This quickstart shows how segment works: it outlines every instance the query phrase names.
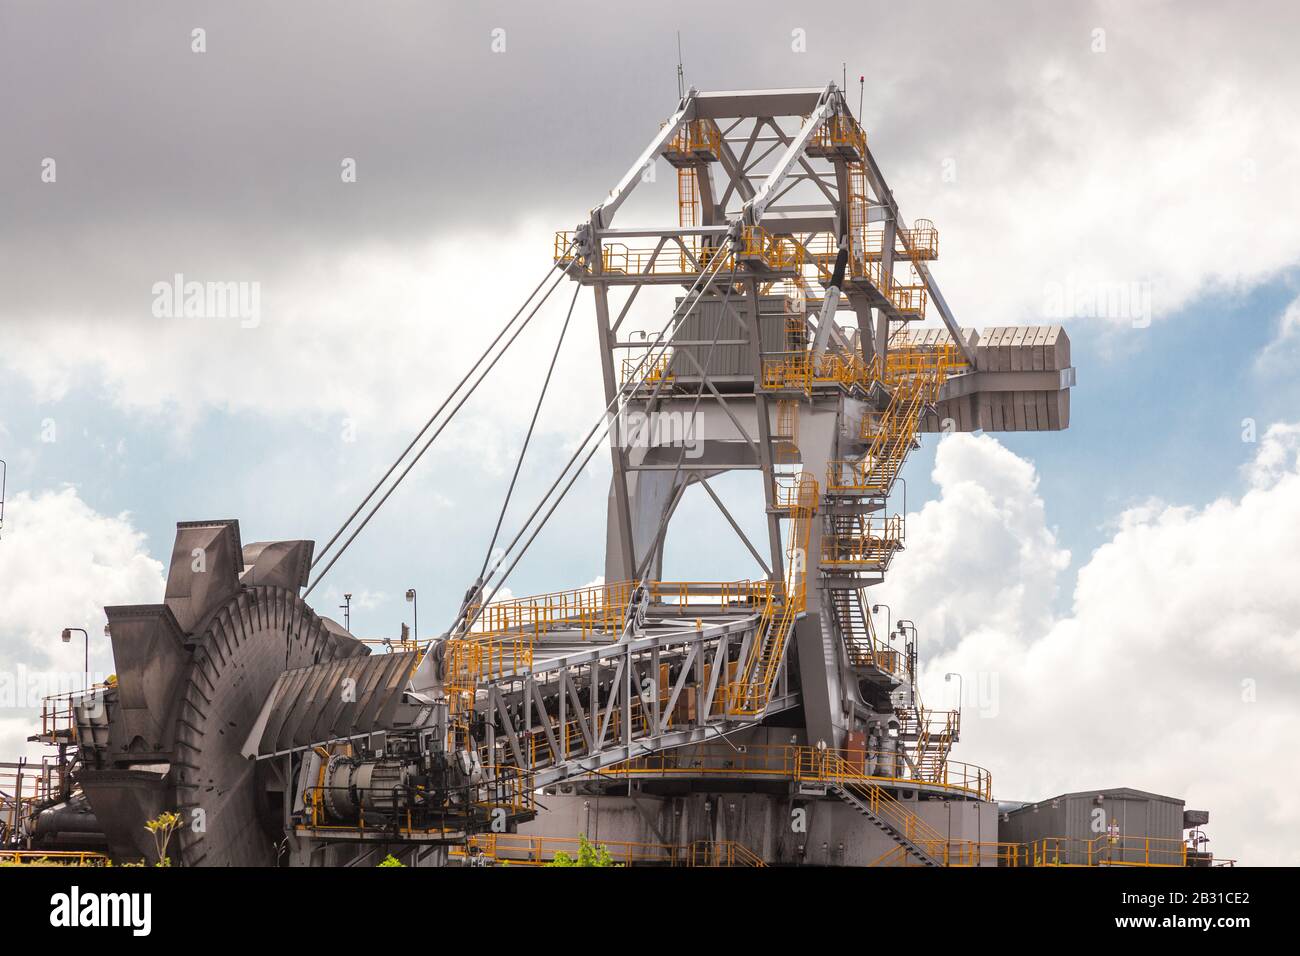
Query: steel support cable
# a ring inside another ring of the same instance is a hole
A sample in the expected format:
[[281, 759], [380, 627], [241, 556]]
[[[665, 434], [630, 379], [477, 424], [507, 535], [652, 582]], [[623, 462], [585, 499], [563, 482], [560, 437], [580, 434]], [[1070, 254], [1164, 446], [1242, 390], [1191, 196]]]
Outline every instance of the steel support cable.
[[[707, 269], [701, 274], [683, 299], [683, 303], [675, 311], [658, 335], [643, 357], [631, 371], [630, 375], [635, 375], [643, 368], [657, 348], [661, 358], [671, 342], [672, 333], [667, 330], [680, 318], [678, 314], [688, 302], [692, 294], [696, 295], [695, 302], [690, 303], [690, 308], [697, 304], [721, 270], [719, 265], [714, 271], [698, 294], [695, 293], [695, 288], [707, 273]], [[570, 468], [600, 427], [599, 419], [578, 445], [574, 453], [562, 468], [560, 473], [517, 534], [503, 554], [502, 561], [522, 536], [536, 516], [545, 505], [551, 494], [564, 478]], [[602, 414], [602, 418], [606, 423], [606, 427], [597, 439], [597, 444], [591, 450], [583, 461], [581, 466], [575, 474], [574, 479], [594, 454], [600, 442], [611, 429], [619, 414], [630, 399], [623, 399], [620, 403], [621, 395], [616, 395], [607, 405]], [[661, 391], [666, 378], [661, 378], [657, 384], [649, 399], [652, 403], [657, 398]], [[494, 596], [504, 581], [504, 577], [492, 591], [490, 596]], [[561, 499], [572, 484], [572, 479], [561, 495]], [[621, 406], [616, 409], [614, 415], [610, 416], [610, 410], [616, 406]], [[663, 342], [664, 334], [669, 334], [669, 342]], [[472, 625], [473, 621], [477, 620], [478, 614], [476, 614], [469, 624]], [[507, 573], [517, 564], [518, 558]], [[547, 519], [554, 509], [547, 513]], [[484, 606], [490, 602], [484, 602]]]
[[304, 592], [303, 597], [307, 597], [338, 560], [405, 478], [468, 400], [482, 383], [528, 325], [564, 277], [561, 271], [555, 282], [512, 333], [504, 345], [470, 387], [460, 398], [456, 405], [392, 483], [378, 501]]
[[[701, 381], [691, 409], [690, 421], [694, 422], [706, 387], [703, 380], [706, 376], [708, 367], [720, 338], [722, 326], [722, 315], [726, 312], [733, 289], [736, 266], [733, 261], [727, 289], [723, 297], [715, 332], [701, 368]], [[642, 563], [635, 568], [634, 580], [642, 580], [655, 553], [655, 545], [665, 530], [671, 509], [665, 508]], [[684, 439], [670, 482], [669, 487], [675, 485], [684, 463], [687, 447]]]
[[[510, 554], [593, 437], [597, 439], [541, 521], [486, 598], [478, 603], [477, 608], [463, 625], [462, 633], [467, 633], [498, 592], [583, 470], [599, 448], [604, 437], [608, 434], [622, 409], [631, 398], [620, 393], [607, 404], [600, 419], [580, 442], [576, 450], [505, 550], [503, 557]], [[711, 276], [706, 269], [697, 279], [638, 364], [632, 370], [633, 377], [650, 359], [652, 354], [658, 349], [661, 356], [671, 342], [670, 328], [699, 302], [720, 273], [724, 257], [718, 256]], [[649, 400], [653, 402], [658, 396], [667, 377], [660, 378]], [[697, 293], [696, 288], [707, 275], [707, 280]], [[605, 427], [597, 437], [601, 421], [605, 421]], [[668, 342], [663, 341], [666, 333], [670, 337]], [[618, 405], [614, 415], [609, 412]]]
[[575, 289], [533, 411], [532, 416], [516, 461], [512, 475], [477, 579], [481, 582], [487, 572], [493, 550], [498, 539], [521, 469], [523, 461], [532, 439], [537, 421], [551, 381], [574, 310], [578, 296], [582, 289], [581, 283], [575, 283]]
[[[366, 496], [315, 557], [310, 566], [313, 570], [326, 554], [416, 445], [455, 396], [508, 331], [549, 278], [551, 273], [569, 253], [577, 240], [572, 240], [562, 254], [525, 299], [514, 315], [504, 326], [424, 425]], [[558, 284], [558, 280], [542, 299], [543, 303]], [[560, 279], [565, 274], [562, 269]]]

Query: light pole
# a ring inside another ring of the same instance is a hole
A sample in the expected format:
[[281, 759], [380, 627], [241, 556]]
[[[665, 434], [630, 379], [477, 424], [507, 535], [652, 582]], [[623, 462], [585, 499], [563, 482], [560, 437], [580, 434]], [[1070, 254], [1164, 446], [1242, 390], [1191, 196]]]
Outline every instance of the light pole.
[[945, 682], [950, 682], [953, 677], [956, 677], [958, 681], [958, 694], [959, 698], [958, 705], [958, 721], [960, 725], [961, 716], [964, 698], [964, 682], [963, 675], [953, 672], [945, 673]]
[[887, 625], [886, 629], [887, 635], [892, 629], [892, 624], [890, 623], [892, 615], [892, 611], [888, 605], [876, 603], [878, 604], [873, 604], [871, 610], [873, 615], [879, 613], [882, 608], [885, 610], [887, 618]]
[[908, 629], [911, 629], [911, 642], [908, 648], [914, 695], [917, 676], [918, 653], [917, 649], [918, 633], [914, 622], [908, 619], [899, 619], [898, 633], [906, 639]]
[[89, 677], [89, 669], [88, 644], [89, 640], [88, 633], [85, 629], [79, 628], [63, 628], [61, 638], [63, 643], [71, 643], [73, 632], [79, 632], [83, 634], [85, 646], [85, 689], [89, 690], [90, 686]]
[[352, 593], [344, 593], [345, 604], [339, 607], [345, 611], [345, 628], [350, 634], [350, 605], [352, 597]]
[[415, 588], [411, 588], [406, 591], [406, 600], [413, 604], [413, 639], [418, 645], [418, 607], [417, 592]]
[[900, 476], [894, 479], [902, 485], [902, 525], [903, 537], [906, 538], [907, 503], [907, 491], [906, 480]]

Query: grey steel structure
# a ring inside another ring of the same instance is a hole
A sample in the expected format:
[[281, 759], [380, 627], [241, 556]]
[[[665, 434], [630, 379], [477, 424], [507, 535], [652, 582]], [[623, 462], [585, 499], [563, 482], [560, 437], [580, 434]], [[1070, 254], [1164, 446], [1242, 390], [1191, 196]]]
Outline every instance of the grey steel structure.
[[[1058, 430], [1069, 426], [1070, 347], [1062, 328], [960, 327], [928, 268], [938, 251], [934, 226], [905, 221], [839, 88], [687, 93], [620, 182], [575, 230], [556, 237], [555, 267], [594, 294], [612, 465], [604, 586], [540, 597], [492, 602], [498, 580], [474, 580], [450, 630], [425, 646], [377, 655], [303, 601], [314, 545], [306, 540], [241, 546], [235, 521], [181, 524], [163, 605], [108, 609], [119, 682], [80, 699], [66, 740], [76, 744], [80, 785], [114, 853], [147, 854], [143, 822], [165, 808], [187, 815], [176, 849], [184, 865], [363, 863], [392, 850], [414, 863], [527, 855], [551, 837], [588, 836], [641, 850], [650, 862], [674, 861], [681, 846], [762, 863], [996, 865], [998, 818], [987, 773], [952, 759], [961, 713], [926, 709], [917, 692], [916, 630], [878, 631], [869, 592], [904, 545], [905, 515], [890, 515], [898, 474], [922, 432], [962, 430]], [[717, 505], [763, 573], [755, 581], [665, 582], [664, 541], [684, 492], [697, 484]], [[651, 163], [662, 157], [679, 172], [677, 224], [629, 225], [615, 218]], [[708, 482], [737, 469], [755, 474], [766, 537], [753, 542]], [[657, 337], [628, 334], [640, 289], [655, 284], [683, 289]], [[919, 325], [932, 305], [942, 325]]]
[[1184, 831], [1198, 824], [1185, 820], [1184, 800], [1125, 787], [1069, 793], [1024, 805], [1000, 815], [999, 840], [1029, 848], [1027, 852], [1039, 854], [1041, 862], [1048, 865], [1180, 865], [1184, 858]]
[[[814, 362], [836, 352], [887, 364], [891, 351], [925, 358], [946, 345], [957, 353], [935, 399], [926, 403], [917, 431], [1059, 430], [1069, 426], [1069, 389], [1074, 383], [1068, 337], [1060, 327], [964, 329], [958, 325], [865, 140], [834, 83], [822, 89], [687, 93], [643, 153], [575, 233], [581, 255], [569, 268], [595, 295], [606, 400], [630, 410], [638, 422], [688, 422], [692, 449], [684, 458], [680, 434], [661, 442], [614, 434], [605, 580], [661, 579], [663, 541], [685, 488], [730, 470], [758, 471], [767, 514], [767, 541], [745, 543], [775, 581], [783, 576], [786, 549], [776, 491], [783, 460], [820, 479], [832, 465], [868, 455], [871, 435], [861, 423], [889, 406], [890, 389], [868, 373], [855, 381], [818, 381]], [[817, 566], [823, 534], [884, 510], [894, 476], [882, 487], [827, 492], [808, 544], [808, 610], [798, 621], [799, 688], [809, 742], [839, 747], [850, 729], [861, 726], [863, 702], [843, 648], [866, 637], [858, 596], [885, 568]], [[661, 156], [680, 169], [690, 169], [699, 192], [699, 225], [671, 227], [615, 224], [615, 216], [652, 161]], [[686, 285], [689, 312], [671, 328], [676, 340], [619, 339], [641, 286], [664, 283]], [[805, 326], [811, 373], [800, 381], [764, 382], [764, 364], [791, 352], [784, 339], [792, 313]], [[830, 251], [849, 244], [848, 267], [836, 290], [829, 269], [815, 267], [817, 241]], [[928, 302], [934, 305], [944, 327], [913, 330]], [[797, 417], [782, 429], [775, 408], [782, 397], [796, 401]], [[767, 295], [762, 290], [794, 282], [804, 299]], [[669, 363], [662, 379], [647, 377], [645, 368], [662, 355]], [[617, 380], [618, 356], [632, 352], [630, 380]], [[650, 244], [640, 257], [610, 251], [638, 240]], [[708, 267], [730, 245], [736, 268]], [[920, 295], [898, 294], [903, 266], [914, 273], [905, 288]], [[855, 171], [867, 188], [859, 195], [852, 190]], [[794, 255], [764, 255], [774, 245]], [[628, 292], [615, 308], [614, 290]]]

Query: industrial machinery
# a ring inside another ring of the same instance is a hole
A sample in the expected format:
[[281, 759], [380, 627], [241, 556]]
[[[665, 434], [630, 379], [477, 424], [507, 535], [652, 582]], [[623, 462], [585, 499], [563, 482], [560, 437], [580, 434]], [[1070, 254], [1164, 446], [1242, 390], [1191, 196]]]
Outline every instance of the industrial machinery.
[[[14, 810], [13, 840], [101, 849], [116, 857], [149, 857], [153, 843], [143, 824], [167, 809], [182, 813], [173, 855], [181, 865], [359, 864], [392, 852], [409, 863], [543, 862], [584, 834], [625, 862], [664, 864], [1018, 865], [1029, 858], [1001, 842], [990, 774], [953, 758], [962, 713], [929, 709], [919, 696], [916, 633], [907, 620], [879, 621], [869, 594], [905, 545], [906, 511], [894, 509], [902, 468], [923, 432], [1059, 430], [1069, 426], [1070, 341], [1061, 327], [959, 327], [928, 267], [940, 250], [934, 224], [904, 218], [839, 87], [824, 88], [705, 93], [690, 89], [620, 181], [575, 229], [557, 234], [547, 277], [319, 556], [309, 540], [242, 545], [235, 520], [179, 524], [163, 604], [108, 608], [117, 680], [51, 709], [41, 738], [64, 747], [58, 786]], [[453, 415], [556, 287], [567, 279], [594, 296], [606, 406], [584, 442], [516, 536], [469, 586], [455, 622], [434, 641], [375, 652], [304, 600]], [[603, 450], [612, 458], [604, 584], [500, 601], [497, 592], [587, 461]], [[707, 582], [665, 579], [664, 541], [683, 495], [696, 485], [713, 500], [763, 573], [760, 578]], [[615, 221], [621, 207], [659, 158], [677, 171], [677, 220], [646, 226]], [[752, 471], [766, 536], [752, 542], [709, 482], [728, 471]], [[628, 333], [644, 286], [681, 290], [658, 335]], [[63, 820], [99, 842], [70, 839]]]

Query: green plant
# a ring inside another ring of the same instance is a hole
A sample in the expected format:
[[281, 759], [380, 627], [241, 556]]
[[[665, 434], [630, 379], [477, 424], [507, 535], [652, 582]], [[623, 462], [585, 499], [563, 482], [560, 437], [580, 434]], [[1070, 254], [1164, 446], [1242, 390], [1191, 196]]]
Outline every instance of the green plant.
[[390, 853], [376, 866], [378, 867], [406, 867], [403, 863]]
[[562, 851], [557, 851], [552, 861], [545, 865], [549, 867], [615, 867], [612, 857], [604, 845], [594, 845], [590, 843], [584, 834], [579, 834], [579, 849], [576, 859]]
[[182, 819], [179, 813], [172, 811], [165, 811], [145, 824], [145, 828], [151, 832], [155, 841], [157, 860], [155, 866], [168, 867], [172, 864], [167, 854], [167, 847], [174, 832], [180, 825]]

